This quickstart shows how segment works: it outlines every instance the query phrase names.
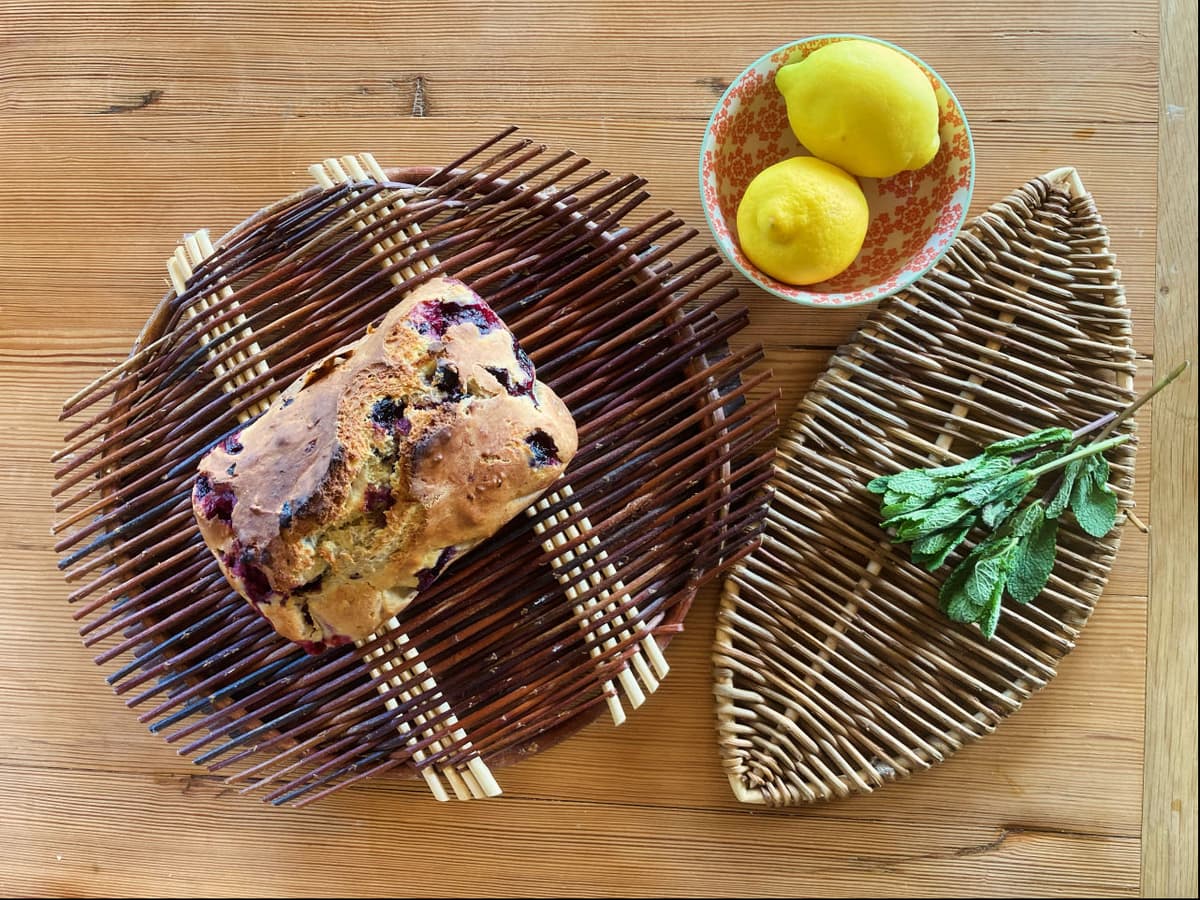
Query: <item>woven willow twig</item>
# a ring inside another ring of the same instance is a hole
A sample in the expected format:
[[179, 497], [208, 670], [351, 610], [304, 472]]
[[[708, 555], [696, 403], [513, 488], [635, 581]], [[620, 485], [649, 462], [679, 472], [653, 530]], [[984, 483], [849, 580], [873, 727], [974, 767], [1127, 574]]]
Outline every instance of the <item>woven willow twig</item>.
[[[365, 657], [373, 677], [379, 677], [380, 671], [388, 673], [388, 679], [379, 685], [379, 693], [386, 696], [391, 689], [403, 687], [417, 679], [423, 691], [438, 692], [436, 682], [416, 650], [411, 647], [398, 658], [413, 665], [411, 670], [406, 667], [396, 668], [386, 659], [377, 667], [374, 662], [397, 648], [412, 643], [405, 633], [382, 645]], [[340, 184], [354, 185], [372, 180], [381, 186], [387, 183], [386, 175], [370, 153], [336, 159], [330, 158], [308, 169], [321, 188], [331, 189]], [[472, 753], [464, 766], [439, 766], [438, 770], [450, 781], [459, 800], [501, 795], [503, 790], [477, 753]], [[389, 267], [400, 267], [389, 278], [397, 286], [441, 264], [435, 254], [408, 265], [408, 257], [418, 250], [428, 249], [428, 243], [421, 238], [408, 252], [396, 252], [397, 242], [391, 237], [383, 237], [370, 248]], [[421, 731], [435, 754], [457, 741], [465, 752], [473, 750], [448, 703], [443, 700], [435, 709], [435, 713], [445, 716], [442, 727], [450, 730], [450, 740], [443, 743], [436, 727]], [[388, 201], [385, 205], [364, 203], [352, 208], [355, 230], [369, 232], [381, 219], [400, 211], [405, 204], [401, 198], [384, 193]], [[403, 627], [397, 617], [390, 617], [382, 630], [357, 643], [359, 649], [389, 633], [399, 632]], [[449, 798], [435, 771], [423, 767], [422, 773], [437, 799], [444, 802]], [[420, 226], [414, 223], [400, 233], [411, 240], [420, 236]], [[413, 730], [408, 722], [401, 721], [396, 728], [407, 736]], [[412, 756], [419, 764], [427, 754], [416, 748]], [[394, 711], [400, 704], [389, 696], [384, 702]], [[411, 701], [413, 696], [409, 690], [401, 690], [400, 699]], [[416, 715], [417, 726], [424, 726], [428, 720], [424, 715]], [[408, 744], [415, 746], [419, 740], [413, 735]]]
[[[659, 679], [667, 675], [669, 667], [658, 645], [642, 624], [640, 612], [627, 593], [621, 581], [617, 580], [612, 591], [602, 587], [599, 596], [573, 608], [577, 616], [581, 616], [581, 628], [590, 632], [593, 622], [599, 623], [596, 632], [600, 639], [591, 649], [593, 657], [599, 657], [602, 651], [617, 646], [617, 638], [626, 643], [631, 637], [626, 616], [618, 606], [627, 607], [636, 632], [657, 673], [652, 673], [637, 644], [629, 659], [649, 692], [657, 690]], [[600, 586], [605, 579], [617, 578], [617, 574], [598, 538], [594, 536], [581, 544], [570, 545], [594, 528], [579, 503], [572, 501], [552, 519], [564, 524], [572, 517], [578, 517], [578, 525], [568, 525], [565, 534], [542, 542], [547, 551], [556, 553], [553, 562], [569, 599], [576, 600], [587, 586]], [[547, 533], [548, 523], [542, 519], [553, 505], [560, 505], [575, 493], [568, 483], [525, 511], [534, 522], [534, 530], [539, 536]], [[632, 706], [637, 709], [646, 699], [629, 668], [623, 667], [617, 673]], [[603, 685], [614, 725], [625, 722], [625, 713], [611, 681], [605, 681]], [[581, 566], [575, 564], [585, 549], [595, 552], [595, 561], [587, 558]]]
[[[930, 574], [912, 564], [878, 527], [878, 500], [864, 486], [876, 474], [963, 459], [985, 443], [1056, 422], [1077, 427], [1129, 402], [1135, 366], [1128, 311], [1101, 218], [1073, 169], [1062, 169], [1029, 183], [970, 223], [938, 266], [911, 288], [882, 303], [852, 342], [841, 348], [782, 433], [774, 497], [762, 546], [734, 569], [723, 592], [714, 655], [718, 726], [723, 764], [738, 800], [782, 806], [865, 792], [941, 761], [967, 741], [984, 736], [1055, 674], [1055, 665], [1072, 646], [1104, 587], [1118, 545], [1119, 531], [1095, 541], [1071, 523], [1060, 528], [1057, 562], [1046, 591], [1029, 605], [1006, 604], [996, 636], [986, 643], [975, 628], [953, 625], [937, 609], [936, 590], [945, 572]], [[1112, 482], [1124, 511], [1131, 505], [1134, 447], [1127, 443], [1111, 454]]]
[[[226, 337], [237, 329], [236, 339], [244, 340], [250, 336], [244, 315], [238, 314], [232, 322], [219, 325], [204, 335], [211, 344], [207, 354], [214, 362], [214, 374], [221, 382], [221, 390], [233, 395], [251, 379], [250, 372], [238, 370], [230, 378], [227, 367], [244, 365], [251, 355], [261, 354], [261, 348], [252, 341], [247, 349], [234, 352], [228, 361], [223, 361], [222, 354], [233, 346], [233, 339]], [[183, 246], [177, 248], [166, 264], [171, 282], [177, 293], [182, 294], [187, 288], [187, 282], [192, 277], [193, 269], [214, 252], [207, 229], [202, 229], [183, 238]], [[221, 300], [231, 298], [233, 291], [226, 283], [216, 292], [199, 298], [196, 304], [186, 309], [188, 317], [195, 318]], [[266, 411], [273, 398], [262, 400], [238, 414], [239, 421], [244, 422]], [[259, 359], [250, 371], [261, 376], [268, 371], [266, 362]], [[236, 308], [236, 302], [231, 302], [229, 307]]]
[[[324, 160], [323, 164], [310, 166], [310, 172], [322, 187], [329, 188], [339, 183], [351, 184], [371, 180], [384, 185], [387, 176], [370, 153], [358, 156]], [[635, 604], [629, 611], [641, 638], [640, 647], [635, 647], [629, 660], [649, 692], [654, 692], [670, 668], [652, 636], [645, 631]], [[603, 605], [594, 597], [576, 611], [589, 610], [593, 617], [581, 620], [581, 628], [589, 633], [594, 620], [603, 646], [610, 649], [616, 645], [616, 640], [608, 635], [615, 633], [626, 640], [631, 636], [625, 617], [614, 602]], [[395, 253], [397, 244], [391, 237], [372, 244], [372, 250], [390, 266], [402, 265], [413, 252], [429, 249], [429, 243], [420, 237], [420, 226], [414, 223], [401, 232], [411, 242], [408, 253]], [[548, 551], [555, 552], [554, 565], [560, 570], [559, 579], [573, 600], [580, 593], [574, 582], [585, 574], [578, 568], [564, 571], [575, 559], [577, 549], [549, 539], [542, 544]], [[402, 200], [394, 199], [387, 205], [374, 208], [365, 205], [354, 210], [361, 215], [354, 226], [360, 230], [369, 230], [383, 217], [390, 215], [404, 205]], [[525, 512], [534, 520], [536, 533], [544, 534], [546, 528], [539, 516], [552, 504], [562, 504], [564, 497], [574, 494], [567, 484]], [[618, 679], [635, 709], [644, 703], [645, 696], [629, 667], [618, 671]], [[441, 263], [433, 253], [390, 276], [396, 285]], [[581, 529], [590, 531], [592, 526], [579, 503], [572, 503], [558, 515], [561, 522], [569, 515], [580, 516], [579, 527], [572, 525], [567, 528], [567, 536], [578, 539]], [[604, 690], [614, 723], [620, 725], [626, 719], [619, 697], [611, 681], [604, 681]], [[594, 536], [588, 545], [596, 549], [604, 566], [590, 575], [592, 585], [599, 583], [600, 576], [613, 577], [616, 573], [598, 539]], [[657, 679], [641, 653], [644, 647], [657, 673]], [[613, 595], [606, 589], [601, 592], [601, 599], [610, 600]], [[596, 569], [589, 560], [584, 569]], [[595, 657], [601, 652], [598, 646], [592, 650]], [[620, 599], [628, 605], [632, 601], [626, 596]], [[624, 590], [619, 581], [616, 589]]]
[[[201, 263], [214, 252], [206, 229], [185, 237], [183, 246], [178, 248], [166, 265], [176, 294], [182, 295], [187, 289], [187, 283], [193, 274], [193, 267]], [[392, 662], [385, 660], [378, 666], [374, 663], [387, 652], [394, 653], [397, 646], [389, 642], [373, 651], [367, 659], [373, 677], [378, 677], [381, 669], [389, 674], [388, 682], [381, 684], [381, 690], [386, 691], [389, 685], [401, 689], [401, 697], [411, 701], [412, 694], [404, 688], [415, 677], [413, 672], [393, 673]], [[447, 773], [458, 797], [465, 798], [481, 796], [486, 792], [468, 768], [465, 779], [452, 769]], [[229, 349], [232, 342], [219, 340], [233, 330], [233, 326], [226, 324], [206, 333], [205, 338], [215, 345], [208, 353], [215, 360], [220, 351]], [[234, 393], [250, 379], [245, 372], [233, 379], [225, 379], [226, 363], [216, 362], [215, 375], [222, 380], [222, 389], [227, 393]], [[228, 298], [233, 293], [228, 286], [223, 286], [217, 294], [202, 298], [198, 304], [188, 308], [188, 315], [194, 318], [218, 300]], [[436, 798], [443, 801], [450, 799], [434, 770], [426, 768], [421, 770]], [[277, 397], [273, 395], [238, 414], [238, 420], [243, 423], [266, 410]], [[243, 328], [237, 337], [244, 338], [249, 336], [244, 317], [239, 315], [234, 323]], [[233, 356], [233, 363], [244, 363], [248, 355], [243, 351]], [[266, 373], [266, 364], [260, 361], [253, 370], [258, 374]], [[422, 687], [429, 690], [436, 689], [431, 679], [423, 679]], [[389, 709], [397, 709], [397, 701], [389, 696], [385, 701]], [[494, 781], [487, 771], [484, 782], [491, 791]], [[394, 618], [387, 624], [390, 630], [400, 628], [398, 621]], [[418, 749], [413, 756], [419, 762], [424, 759], [424, 753]], [[257, 344], [251, 342], [250, 353], [261, 353]], [[408, 641], [402, 634], [396, 641], [402, 645]], [[435, 742], [432, 747], [440, 751], [441, 745]], [[417, 721], [424, 724], [425, 716], [419, 716]], [[496, 785], [493, 793], [500, 793]]]
[[[775, 429], [773, 397], [763, 395], [763, 376], [742, 377], [763, 358], [759, 347], [728, 353], [728, 340], [747, 324], [713, 249], [687, 250], [694, 233], [670, 212], [632, 221], [646, 194], [637, 176], [612, 177], [569, 152], [552, 154], [506, 130], [445, 166], [372, 172], [366, 160], [357, 160], [367, 179], [305, 190], [263, 209], [187, 262], [191, 271], [151, 314], [128, 360], [72, 398], [62, 411], [69, 428], [56, 474], [57, 547], [82, 635], [119, 695], [182, 753], [273, 803], [302, 805], [385, 771], [425, 777], [445, 793], [488, 792], [487, 772], [553, 745], [603, 712], [608, 690], [640, 655], [655, 674], [647, 635], [662, 646], [679, 630], [698, 586], [754, 547], [764, 517], [770, 456], [752, 451]], [[196, 531], [188, 496], [198, 458], [320, 359], [359, 336], [421, 281], [441, 272], [462, 278], [497, 310], [577, 420], [580, 440], [569, 487], [548, 498], [536, 522], [523, 517], [461, 560], [405, 609], [403, 628], [311, 658], [287, 642], [232, 591]]]

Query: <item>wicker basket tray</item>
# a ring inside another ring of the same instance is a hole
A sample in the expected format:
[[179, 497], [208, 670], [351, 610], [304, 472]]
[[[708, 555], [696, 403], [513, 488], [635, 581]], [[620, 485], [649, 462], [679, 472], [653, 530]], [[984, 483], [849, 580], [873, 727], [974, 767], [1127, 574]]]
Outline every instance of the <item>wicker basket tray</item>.
[[[910, 563], [904, 548], [892, 546], [878, 525], [878, 498], [864, 488], [875, 475], [972, 456], [981, 444], [1051, 424], [1078, 426], [1128, 403], [1135, 369], [1129, 317], [1104, 225], [1074, 170], [1066, 169], [1032, 181], [970, 223], [938, 267], [910, 289], [881, 304], [851, 343], [840, 349], [783, 432], [772, 504], [762, 545], [735, 568], [724, 587], [714, 654], [720, 752], [736, 797], [747, 802], [787, 805], [871, 791], [889, 781], [929, 767], [988, 732], [1054, 676], [1057, 662], [1072, 648], [1104, 587], [1118, 547], [1119, 529], [1096, 541], [1072, 523], [1059, 531], [1059, 555], [1047, 590], [1027, 607], [1007, 607], [995, 637], [987, 643], [975, 628], [950, 624], [936, 608], [939, 578]], [[1110, 454], [1113, 484], [1124, 510], [1130, 508], [1135, 448], [1130, 441]]]
[[[698, 586], [755, 545], [765, 511], [771, 459], [752, 451], [775, 427], [774, 398], [745, 399], [768, 376], [741, 377], [762, 356], [757, 347], [731, 355], [726, 341], [747, 323], [713, 250], [686, 247], [696, 233], [668, 212], [627, 224], [647, 195], [640, 177], [613, 178], [578, 157], [510, 138], [511, 128], [443, 167], [381, 170], [369, 156], [329, 160], [311, 169], [318, 184], [263, 209], [211, 245], [203, 232], [188, 237], [168, 264], [175, 288], [151, 315], [128, 360], [64, 404], [63, 418], [72, 424], [56, 475], [59, 547], [85, 645], [100, 648], [97, 663], [116, 666], [107, 679], [141, 719], [197, 761], [277, 803], [307, 803], [349, 783], [387, 771], [423, 776], [438, 798], [491, 795], [501, 790], [491, 770], [546, 748], [607, 710], [618, 723], [668, 672], [661, 650], [680, 629]], [[535, 510], [468, 555], [371, 640], [312, 657], [280, 638], [225, 582], [192, 521], [189, 496], [196, 461], [206, 449], [263, 410], [272, 397], [323, 355], [355, 338], [417, 284], [442, 272], [464, 279], [504, 317], [549, 384], [570, 406], [580, 429], [580, 450], [570, 469]]]

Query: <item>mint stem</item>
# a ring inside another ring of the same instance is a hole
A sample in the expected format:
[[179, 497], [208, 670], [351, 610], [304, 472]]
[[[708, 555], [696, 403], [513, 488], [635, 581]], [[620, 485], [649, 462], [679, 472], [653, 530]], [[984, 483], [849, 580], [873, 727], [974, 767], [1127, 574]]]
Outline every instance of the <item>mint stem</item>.
[[1110, 412], [1099, 418], [1076, 430], [1073, 434], [1072, 443], [1077, 443], [1079, 439], [1086, 436], [1092, 432], [1105, 426], [1112, 422], [1119, 415], [1115, 412]]
[[[1080, 439], [1112, 422], [1118, 416], [1117, 412], [1110, 412], [1085, 425], [1073, 432], [1072, 440], [1063, 449], [1069, 451], [1079, 445]], [[1046, 503], [1058, 493], [1064, 477], [1061, 473], [1043, 499]]]
[[[1167, 375], [1158, 381], [1145, 393], [1137, 398], [1121, 410], [1108, 413], [1075, 430], [1072, 435], [1072, 440], [1066, 445], [1066, 449], [1078, 446], [1081, 439], [1099, 429], [1103, 429], [1095, 440], [1100, 441], [1105, 439], [1126, 420], [1137, 412], [1139, 408], [1151, 399], [1160, 391], [1180, 376], [1191, 365], [1187, 360], [1177, 366]], [[1013, 459], [1019, 465], [1036, 456], [1036, 450]]]
[[1125, 434], [1102, 441], [1095, 441], [1077, 449], [1070, 453], [1036, 468], [1027, 471], [1026, 477], [1035, 481], [1045, 474], [1065, 467], [1075, 460], [1095, 455], [1124, 443], [1131, 439], [1132, 435]]
[[[1063, 449], [1067, 450], [1078, 445], [1080, 439], [1112, 422], [1117, 416], [1117, 412], [1110, 412], [1092, 421], [1076, 430], [1072, 434], [1071, 440], [1064, 445]], [[1025, 464], [1036, 456], [1045, 445], [1013, 457], [1013, 463], [1018, 466]]]
[[1178, 365], [1167, 375], [1154, 384], [1149, 390], [1134, 401], [1118, 414], [1097, 437], [1098, 441], [1104, 439], [1132, 415], [1136, 413], [1139, 408], [1176, 379], [1190, 366], [1189, 361], [1185, 360]]

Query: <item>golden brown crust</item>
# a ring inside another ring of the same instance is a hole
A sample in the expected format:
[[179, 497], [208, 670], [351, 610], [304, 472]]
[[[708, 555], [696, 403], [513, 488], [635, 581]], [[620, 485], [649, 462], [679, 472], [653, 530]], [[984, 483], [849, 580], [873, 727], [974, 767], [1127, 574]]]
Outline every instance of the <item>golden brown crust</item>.
[[202, 459], [192, 501], [201, 532], [233, 587], [266, 616], [281, 635], [315, 649], [364, 638], [401, 609], [456, 558], [492, 534], [544, 492], [572, 459], [578, 446], [574, 423], [562, 400], [534, 378], [533, 366], [495, 314], [463, 283], [439, 277], [421, 286], [390, 311], [377, 330], [326, 358], [291, 385], [264, 416], [216, 446]]

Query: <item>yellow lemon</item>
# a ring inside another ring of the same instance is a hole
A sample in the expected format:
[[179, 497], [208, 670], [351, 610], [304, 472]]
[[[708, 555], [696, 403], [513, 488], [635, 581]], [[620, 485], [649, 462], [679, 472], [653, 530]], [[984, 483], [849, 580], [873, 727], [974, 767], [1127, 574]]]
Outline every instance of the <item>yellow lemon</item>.
[[857, 181], [842, 169], [814, 157], [789, 158], [760, 172], [749, 184], [737, 210], [738, 241], [747, 258], [761, 270], [779, 281], [795, 285], [813, 284], [831, 278], [846, 269], [854, 260], [861, 248], [867, 231], [869, 215], [867, 201]]
[[783, 66], [777, 71], [775, 83], [786, 101], [789, 121], [798, 141], [813, 154], [861, 177], [886, 178], [903, 171], [921, 168], [933, 159], [939, 147], [939, 106], [929, 76], [907, 56], [882, 44], [854, 39], [835, 42], [815, 50], [801, 61]]

